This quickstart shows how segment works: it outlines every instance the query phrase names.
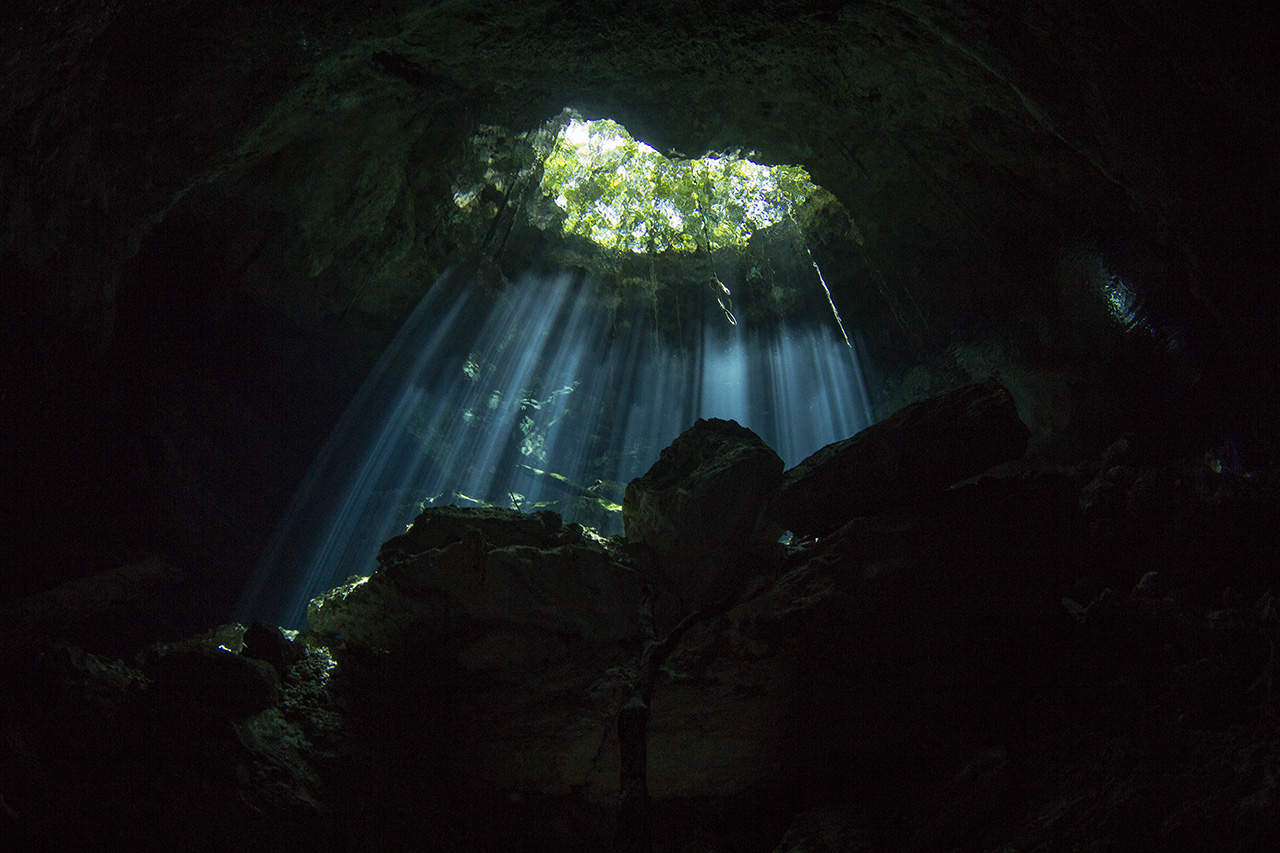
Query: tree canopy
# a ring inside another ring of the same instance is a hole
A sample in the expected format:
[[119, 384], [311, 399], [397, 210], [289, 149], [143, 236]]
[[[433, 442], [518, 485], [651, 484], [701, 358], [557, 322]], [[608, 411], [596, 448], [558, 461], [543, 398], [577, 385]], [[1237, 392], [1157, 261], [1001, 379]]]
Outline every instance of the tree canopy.
[[818, 190], [804, 169], [797, 166], [765, 166], [737, 156], [710, 156], [695, 160], [669, 158], [634, 138], [618, 123], [605, 119], [590, 122], [575, 118], [568, 123], [544, 163], [541, 191], [564, 213], [563, 231], [592, 240], [603, 248], [635, 253], [673, 250], [683, 252], [746, 244], [754, 231], [778, 223]]

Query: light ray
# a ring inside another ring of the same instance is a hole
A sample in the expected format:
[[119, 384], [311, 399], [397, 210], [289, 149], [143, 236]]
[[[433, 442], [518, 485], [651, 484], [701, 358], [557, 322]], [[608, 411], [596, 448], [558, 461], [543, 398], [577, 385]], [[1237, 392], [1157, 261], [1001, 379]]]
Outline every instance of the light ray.
[[619, 534], [622, 484], [646, 471], [666, 446], [698, 417], [734, 419], [757, 432], [791, 467], [824, 445], [850, 436], [871, 422], [857, 354], [826, 325], [806, 324], [751, 330], [714, 321], [714, 307], [708, 312], [697, 347], [685, 348], [661, 341], [642, 306], [630, 315], [600, 297], [590, 281], [564, 274], [543, 278], [527, 275], [488, 304], [462, 276], [446, 276], [431, 288], [343, 416], [287, 510], [242, 599], [237, 619], [270, 618], [288, 627], [302, 627], [308, 599], [354, 575], [373, 572], [380, 544], [405, 528], [423, 505], [480, 502], [529, 510], [547, 506], [609, 534]]

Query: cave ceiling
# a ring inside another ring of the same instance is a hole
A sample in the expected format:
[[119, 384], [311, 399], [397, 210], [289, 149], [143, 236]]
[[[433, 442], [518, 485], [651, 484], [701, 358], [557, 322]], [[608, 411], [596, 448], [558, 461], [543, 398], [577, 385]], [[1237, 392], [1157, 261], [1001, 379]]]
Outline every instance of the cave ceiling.
[[[8, 124], [26, 129], [30, 148], [10, 142], [4, 249], [30, 270], [125, 262], [176, 206], [211, 206], [220, 193], [244, 220], [226, 233], [225, 262], [240, 265], [257, 249], [275, 284], [249, 283], [297, 311], [343, 312], [354, 298], [367, 312], [407, 313], [407, 267], [445, 265], [452, 245], [429, 247], [464, 143], [485, 123], [519, 133], [539, 127], [566, 107], [620, 121], [637, 138], [664, 152], [752, 151], [764, 163], [799, 163], [844, 203], [866, 238], [858, 279], [882, 279], [881, 294], [912, 333], [1013, 296], [1043, 298], [1027, 278], [1071, 242], [1108, 243], [1158, 286], [1186, 290], [1168, 256], [1192, 252], [1201, 264], [1214, 263], [1204, 211], [1222, 216], [1266, 164], [1235, 160], [1231, 188], [1206, 141], [1224, 124], [1257, 134], [1274, 133], [1274, 106], [1249, 99], [1265, 59], [1224, 41], [1247, 36], [1246, 22], [1174, 8], [1154, 12], [1142, 4], [1098, 3], [1064, 9], [1050, 3], [798, 2], [462, 3], [283, 4], [269, 14], [226, 4], [144, 11], [127, 4], [39, 4], [8, 33], [25, 61], [10, 66]], [[112, 311], [110, 294], [75, 292], [59, 295], [73, 312]], [[337, 261], [342, 280], [317, 289], [332, 303], [316, 307], [313, 280]]]
[[[1112, 230], [1194, 229], [1187, 205], [1203, 201], [1197, 181], [1210, 177], [1194, 126], [1170, 127], [1171, 110], [1194, 98], [1217, 111], [1203, 120], [1231, 121], [1262, 132], [1274, 124], [1274, 107], [1248, 100], [1261, 57], [1213, 39], [1244, 36], [1243, 22], [1173, 8], [1156, 15], [1139, 4], [1098, 3], [1065, 10], [1048, 3], [801, 2], [781, 3], [384, 3], [347, 7], [340, 3], [284, 4], [269, 15], [222, 3], [196, 13], [190, 3], [159, 13], [121, 4], [40, 4], [9, 33], [26, 60], [10, 68], [12, 125], [29, 121], [30, 139], [65, 165], [44, 167], [30, 188], [16, 180], [4, 247], [31, 264], [47, 261], [71, 225], [49, 229], [81, 204], [118, 222], [100, 225], [127, 256], [184, 190], [237, 175], [300, 182], [292, 224], [319, 241], [328, 206], [355, 206], [351, 221], [323, 236], [333, 255], [387, 222], [389, 200], [439, 204], [436, 172], [482, 121], [522, 132], [544, 123], [566, 106], [617, 120], [655, 148], [697, 156], [707, 151], [749, 149], [768, 162], [802, 164], [895, 254], [924, 255], [933, 244], [994, 243], [1011, 221], [1052, 231], [1045, 243]], [[133, 198], [123, 198], [143, 167], [150, 173]], [[50, 186], [59, 180], [74, 199], [60, 204]], [[22, 151], [15, 144], [10, 168], [19, 176]], [[413, 211], [411, 225], [428, 225], [429, 213]]]

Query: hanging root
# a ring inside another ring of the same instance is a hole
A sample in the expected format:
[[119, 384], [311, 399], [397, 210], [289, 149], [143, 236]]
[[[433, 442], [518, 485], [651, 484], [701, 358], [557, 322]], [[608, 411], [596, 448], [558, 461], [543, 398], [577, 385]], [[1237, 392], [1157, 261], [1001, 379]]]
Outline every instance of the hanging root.
[[813, 256], [807, 244], [805, 244], [805, 249], [811, 264], [817, 273], [818, 279], [823, 289], [835, 320], [840, 330], [846, 346], [852, 349], [851, 341], [848, 336], [837, 308], [834, 302], [830, 291], [820, 268]]

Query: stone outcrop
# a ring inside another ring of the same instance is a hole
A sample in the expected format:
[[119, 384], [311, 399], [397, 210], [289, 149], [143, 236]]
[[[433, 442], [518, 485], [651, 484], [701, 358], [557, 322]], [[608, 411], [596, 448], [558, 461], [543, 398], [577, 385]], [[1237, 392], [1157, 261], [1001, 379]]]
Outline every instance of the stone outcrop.
[[905, 407], [896, 414], [843, 441], [826, 446], [785, 473], [779, 494], [770, 511], [779, 524], [799, 535], [826, 535], [855, 517], [892, 511], [910, 502], [932, 497], [955, 483], [978, 474], [998, 464], [1022, 457], [1030, 433], [1019, 417], [1010, 393], [992, 379], [984, 383], [969, 385]]
[[554, 512], [529, 515], [504, 509], [443, 507], [424, 510], [406, 533], [387, 542], [379, 555], [380, 571], [370, 577], [357, 577], [315, 599], [308, 608], [308, 626], [312, 631], [340, 636], [381, 648], [415, 650], [453, 648], [462, 626], [478, 622], [514, 631], [565, 635], [591, 642], [613, 642], [632, 636], [639, 599], [639, 582], [633, 570], [617, 561], [603, 545], [585, 536], [578, 525], [563, 526]]
[[[992, 476], [911, 497], [790, 548], [774, 572], [756, 578], [736, 603], [688, 625], [654, 672], [645, 746], [655, 852], [798, 853], [811, 850], [1081, 849], [1100, 840], [1114, 849], [1273, 849], [1280, 840], [1271, 769], [1280, 754], [1276, 717], [1273, 574], [1241, 572], [1276, 547], [1276, 535], [1228, 544], [1227, 561], [1208, 561], [1230, 515], [1276, 513], [1275, 483], [1222, 471], [1201, 457], [1172, 465], [1127, 464]], [[294, 639], [269, 627], [229, 628], [142, 654], [136, 666], [61, 644], [11, 658], [17, 682], [0, 697], [0, 821], [18, 843], [72, 849], [110, 834], [143, 849], [418, 849], [426, 838], [440, 851], [593, 851], [614, 849], [621, 774], [619, 724], [650, 634], [632, 544], [599, 540], [554, 515], [436, 507], [383, 549], [380, 569], [315, 600], [310, 630]], [[1176, 525], [1178, 550], [1159, 549], [1125, 531], [1171, 531]], [[1104, 557], [1110, 591], [1087, 576]], [[1136, 576], [1159, 558], [1161, 578]]]
[[447, 547], [466, 540], [482, 541], [495, 548], [512, 547], [553, 547], [561, 543], [561, 535], [572, 536], [563, 526], [560, 517], [553, 513], [525, 514], [493, 507], [466, 507], [447, 506], [430, 508], [418, 515], [406, 532], [389, 540], [380, 549], [379, 564], [385, 566], [399, 562], [409, 556]]
[[301, 649], [289, 640], [280, 628], [263, 622], [255, 622], [247, 628], [244, 634], [241, 653], [244, 657], [264, 662], [270, 665], [280, 677], [285, 677], [290, 666], [299, 661], [302, 655]]
[[158, 686], [207, 702], [234, 714], [244, 715], [275, 706], [279, 700], [280, 677], [270, 663], [235, 653], [225, 648], [192, 648], [173, 650], [159, 658], [146, 671]]
[[659, 557], [664, 590], [688, 610], [716, 596], [730, 593], [746, 568], [751, 552], [777, 539], [778, 532], [763, 514], [781, 481], [784, 465], [780, 457], [753, 432], [732, 420], [700, 419], [661, 452], [660, 458], [645, 474], [627, 485], [622, 509], [626, 539], [651, 546]]

